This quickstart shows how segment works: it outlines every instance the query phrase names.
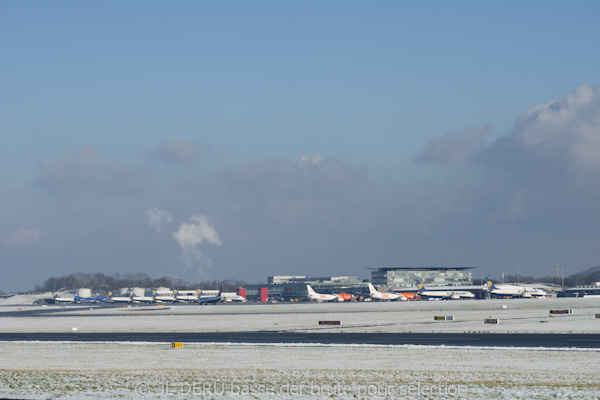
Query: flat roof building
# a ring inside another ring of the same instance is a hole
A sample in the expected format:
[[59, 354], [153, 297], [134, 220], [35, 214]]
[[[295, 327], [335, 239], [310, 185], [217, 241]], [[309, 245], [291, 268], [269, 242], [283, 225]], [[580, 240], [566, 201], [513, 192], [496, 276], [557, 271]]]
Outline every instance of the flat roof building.
[[338, 276], [318, 277], [296, 276], [269, 276], [267, 282], [269, 284], [296, 283], [316, 284], [317, 283], [356, 283], [361, 282], [357, 276]]
[[375, 286], [383, 286], [396, 289], [416, 287], [416, 279], [420, 280], [426, 287], [468, 286], [473, 285], [472, 274], [470, 270], [474, 267], [384, 267], [380, 268], [372, 268], [371, 277], [372, 284]]
[[319, 293], [328, 294], [343, 292], [355, 294], [367, 292], [368, 294], [367, 284], [355, 276], [323, 277], [291, 276], [269, 276], [267, 284], [248, 284], [244, 285], [248, 299], [253, 300], [258, 299], [261, 288], [268, 288], [269, 298], [285, 300], [299, 300], [304, 299], [307, 295], [307, 285], [311, 285], [312, 288]]

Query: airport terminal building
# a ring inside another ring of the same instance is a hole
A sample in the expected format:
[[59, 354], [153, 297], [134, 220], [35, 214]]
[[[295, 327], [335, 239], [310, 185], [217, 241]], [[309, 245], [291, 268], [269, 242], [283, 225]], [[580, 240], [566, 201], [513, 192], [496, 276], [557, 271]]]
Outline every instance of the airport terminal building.
[[255, 300], [261, 297], [261, 290], [266, 290], [269, 298], [285, 301], [295, 301], [304, 300], [307, 295], [307, 284], [311, 285], [315, 291], [326, 294], [343, 292], [355, 294], [362, 293], [368, 293], [367, 284], [355, 276], [341, 276], [319, 277], [297, 276], [268, 276], [268, 284], [250, 284], [244, 285], [246, 298], [250, 300]]
[[473, 267], [384, 267], [380, 268], [372, 268], [371, 277], [372, 284], [375, 286], [382, 286], [395, 289], [416, 287], [416, 279], [420, 280], [426, 287], [450, 287], [469, 286], [473, 285], [472, 272]]

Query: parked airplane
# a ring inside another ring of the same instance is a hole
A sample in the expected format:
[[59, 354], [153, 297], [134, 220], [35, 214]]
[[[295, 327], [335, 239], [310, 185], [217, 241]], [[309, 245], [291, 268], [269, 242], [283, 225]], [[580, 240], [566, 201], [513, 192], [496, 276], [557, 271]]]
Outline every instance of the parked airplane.
[[80, 297], [75, 289], [73, 292], [74, 297], [74, 301], [77, 303], [96, 303], [97, 299], [96, 298], [88, 297]]
[[222, 293], [223, 300], [226, 302], [247, 302], [246, 298], [245, 298], [234, 292], [229, 292], [231, 293]]
[[523, 286], [517, 285], [511, 285], [505, 284], [495, 285], [486, 275], [487, 290], [490, 295], [501, 297], [522, 297], [526, 298], [537, 297], [543, 297], [547, 295], [547, 293], [541, 289], [531, 288], [527, 288]]
[[536, 298], [545, 297], [547, 296], [547, 294], [544, 290], [536, 288], [532, 288], [524, 287], [525, 291], [524, 297], [532, 297]]
[[476, 296], [471, 292], [467, 291], [451, 290], [426, 290], [423, 284], [418, 280], [416, 280], [418, 290], [417, 292], [420, 296], [433, 299], [456, 299], [469, 298], [473, 298]]
[[56, 291], [52, 291], [52, 293], [53, 299], [55, 303], [71, 303], [75, 300], [73, 298], [69, 298], [61, 297], [58, 295]]
[[[174, 288], [172, 288], [173, 293], [173, 297], [177, 300], [175, 301], [184, 302], [196, 302], [198, 299], [198, 295], [186, 295], [182, 294], [177, 290]], [[199, 293], [200, 289], [196, 289], [196, 293]]]
[[110, 290], [108, 293], [108, 298], [111, 302], [116, 303], [131, 303], [132, 301], [133, 300], [129, 297], [123, 296], [113, 296], [113, 294]]
[[354, 301], [356, 300], [356, 296], [355, 295], [342, 292], [337, 294], [337, 295], [341, 297], [343, 301]]
[[112, 303], [112, 302], [109, 298], [99, 295], [101, 294], [97, 291], [95, 292], [96, 296], [96, 301], [100, 303]]
[[153, 288], [151, 288], [153, 300], [159, 303], [167, 302], [169, 303], [177, 301], [178, 300], [174, 297], [169, 295], [159, 295], [157, 291]]
[[390, 300], [397, 300], [406, 301], [407, 299], [406, 297], [401, 294], [395, 293], [384, 293], [377, 291], [371, 283], [368, 283], [368, 286], [371, 298], [377, 300], [381, 300], [385, 301]]
[[336, 294], [320, 294], [315, 292], [310, 285], [307, 285], [308, 296], [309, 300], [313, 300], [318, 302], [329, 301], [343, 301], [342, 297]]
[[418, 293], [410, 292], [395, 292], [404, 296], [408, 300], [415, 301], [413, 300], [418, 300], [420, 297]]
[[131, 299], [134, 303], [151, 303], [155, 301], [154, 297], [148, 296], [139, 296], [134, 293], [134, 290], [130, 289], [129, 288], [128, 292]]
[[198, 297], [198, 304], [215, 304], [221, 301], [222, 301], [222, 297], [221, 293], [222, 289], [222, 285], [219, 289], [218, 294], [215, 296], [211, 296], [203, 295], [200, 293]]

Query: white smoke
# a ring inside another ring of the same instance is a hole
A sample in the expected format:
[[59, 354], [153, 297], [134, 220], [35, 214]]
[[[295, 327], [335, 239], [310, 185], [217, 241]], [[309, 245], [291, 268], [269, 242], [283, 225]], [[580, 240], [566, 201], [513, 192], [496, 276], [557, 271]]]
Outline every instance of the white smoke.
[[161, 232], [163, 225], [172, 223], [173, 219], [172, 215], [168, 212], [155, 207], [150, 209], [146, 213], [146, 219], [149, 225], [155, 228], [156, 232]]
[[212, 264], [211, 260], [202, 253], [199, 247], [205, 243], [211, 244], [217, 246], [221, 246], [222, 242], [214, 227], [210, 223], [207, 216], [202, 215], [195, 215], [190, 218], [191, 223], [182, 223], [179, 227], [177, 231], [173, 233], [173, 238], [183, 250], [183, 256], [186, 263], [189, 267], [196, 265], [198, 273], [202, 274], [206, 268]]

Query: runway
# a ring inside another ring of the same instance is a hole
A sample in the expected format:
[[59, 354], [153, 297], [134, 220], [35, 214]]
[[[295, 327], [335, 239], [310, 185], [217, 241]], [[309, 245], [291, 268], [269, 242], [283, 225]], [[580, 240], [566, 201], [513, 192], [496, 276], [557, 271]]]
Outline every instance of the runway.
[[272, 343], [336, 344], [402, 345], [490, 346], [507, 347], [596, 348], [600, 348], [600, 334], [495, 333], [331, 333], [262, 331], [258, 332], [144, 332], [115, 332], [79, 333], [75, 332], [51, 333], [0, 333], [0, 341], [71, 341], [84, 342], [88, 341], [111, 342], [129, 341], [134, 342], [202, 342], [231, 343]]

